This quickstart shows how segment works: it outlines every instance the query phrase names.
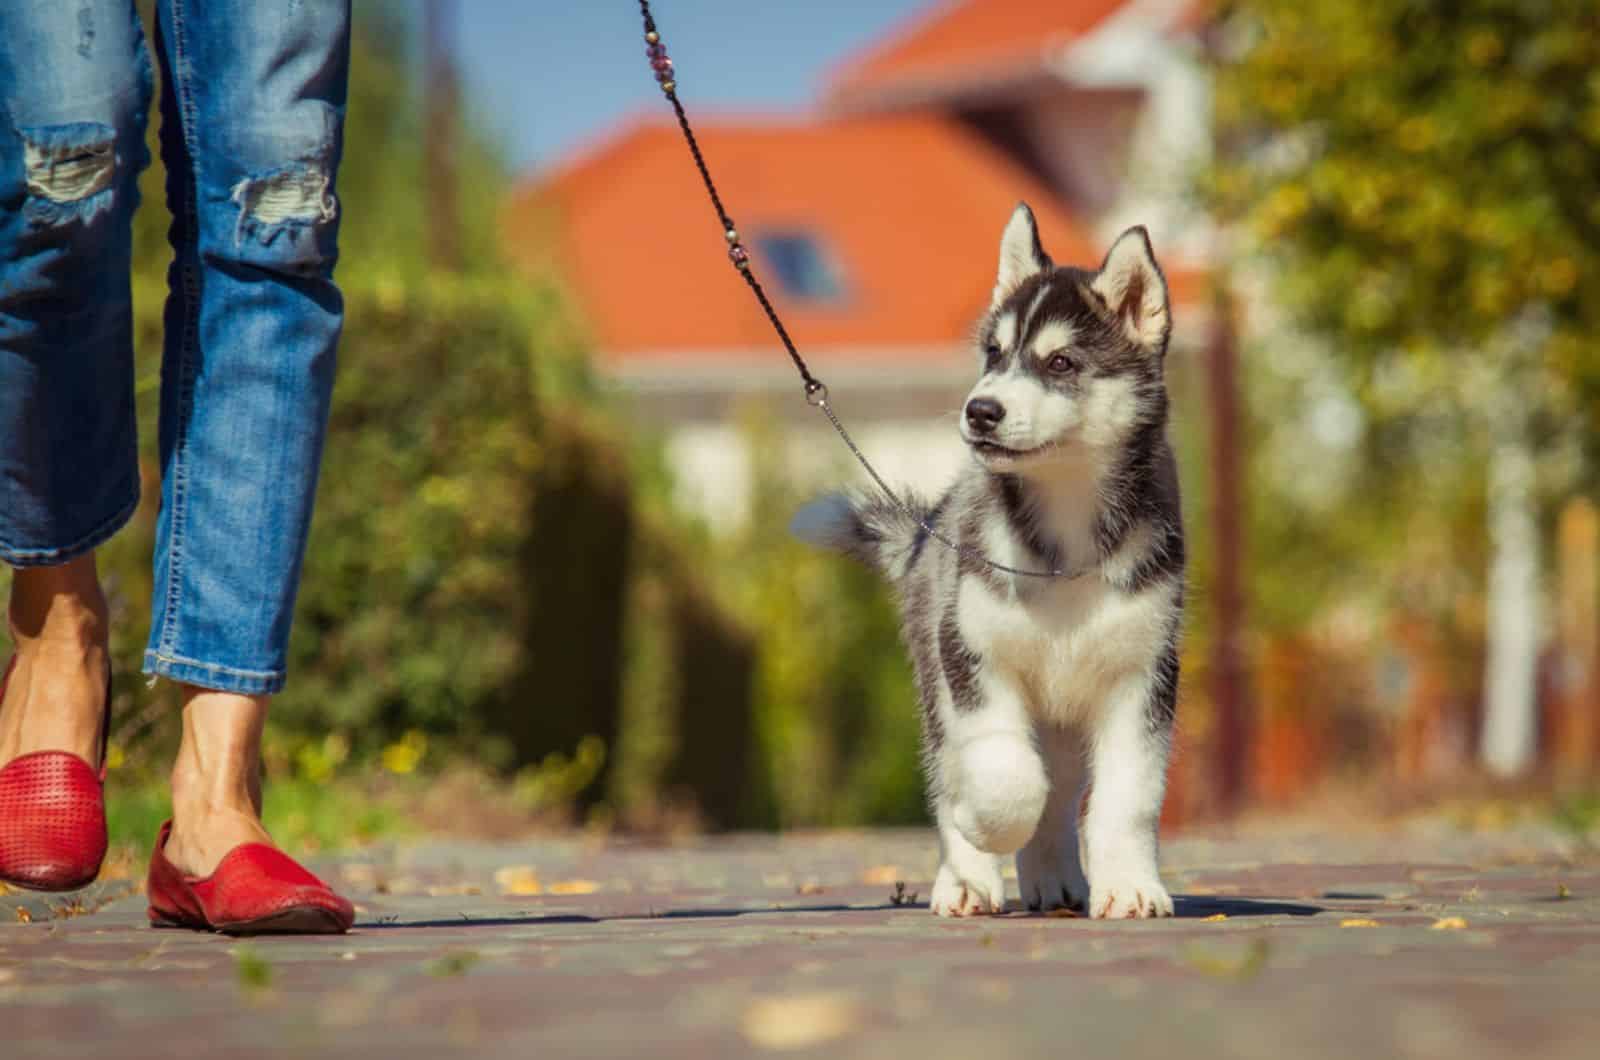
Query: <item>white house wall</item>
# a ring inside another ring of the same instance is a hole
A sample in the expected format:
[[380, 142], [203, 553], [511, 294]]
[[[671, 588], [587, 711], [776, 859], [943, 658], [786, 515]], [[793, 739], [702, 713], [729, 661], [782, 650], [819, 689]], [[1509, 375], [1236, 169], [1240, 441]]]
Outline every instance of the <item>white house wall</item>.
[[[668, 461], [675, 478], [676, 501], [685, 512], [701, 518], [716, 532], [733, 532], [748, 523], [753, 486], [754, 462], [748, 431], [731, 422], [686, 423], [669, 429], [666, 439]], [[861, 423], [852, 433], [890, 485], [926, 496], [938, 495], [969, 457], [957, 434], [953, 418], [930, 420], [907, 420]], [[813, 426], [788, 430], [782, 442], [784, 475], [799, 496], [850, 487], [871, 488], [871, 482], [829, 428]]]
[[1099, 218], [1101, 234], [1108, 239], [1131, 224], [1145, 224], [1157, 240], [1190, 262], [1203, 263], [1211, 252], [1211, 227], [1190, 192], [1194, 172], [1209, 161], [1211, 153], [1211, 82], [1194, 38], [1170, 29], [1184, 15], [1192, 0], [1130, 0], [1091, 33], [1079, 39], [1064, 51], [1055, 69], [1066, 82], [1085, 88], [1138, 87], [1145, 93], [1146, 103], [1131, 137], [1126, 178], [1115, 204]]

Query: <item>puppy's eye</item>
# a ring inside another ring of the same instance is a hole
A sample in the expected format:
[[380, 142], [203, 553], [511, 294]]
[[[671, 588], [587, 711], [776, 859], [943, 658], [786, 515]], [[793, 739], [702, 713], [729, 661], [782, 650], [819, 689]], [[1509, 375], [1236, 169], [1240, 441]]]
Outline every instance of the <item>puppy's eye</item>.
[[998, 344], [991, 342], [986, 345], [984, 350], [986, 361], [992, 364], [1001, 356], [1001, 350]]
[[1065, 354], [1058, 353], [1051, 356], [1046, 363], [1047, 370], [1055, 374], [1064, 374], [1075, 370], [1077, 366], [1074, 361]]

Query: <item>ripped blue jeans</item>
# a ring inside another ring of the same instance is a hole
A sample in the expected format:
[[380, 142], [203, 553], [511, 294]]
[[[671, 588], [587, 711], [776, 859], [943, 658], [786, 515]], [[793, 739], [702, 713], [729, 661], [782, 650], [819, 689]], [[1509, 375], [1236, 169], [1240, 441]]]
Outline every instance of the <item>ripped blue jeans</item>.
[[[187, 684], [250, 695], [282, 687], [290, 626], [323, 445], [343, 309], [333, 278], [339, 210], [335, 194], [349, 62], [349, 0], [158, 0], [154, 53], [162, 74], [160, 141], [174, 258], [168, 273], [159, 433], [161, 480], [151, 634], [143, 669]], [[137, 177], [148, 161], [145, 132], [153, 82], [152, 58], [132, 0], [0, 0], [0, 560], [14, 566], [60, 564], [91, 551], [127, 523], [139, 500], [134, 400], [130, 252]]]

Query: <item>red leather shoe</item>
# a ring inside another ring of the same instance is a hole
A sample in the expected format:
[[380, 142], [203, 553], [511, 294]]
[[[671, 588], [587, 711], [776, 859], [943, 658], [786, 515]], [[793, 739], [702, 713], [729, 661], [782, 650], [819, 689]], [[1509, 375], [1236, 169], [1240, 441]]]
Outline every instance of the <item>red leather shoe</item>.
[[273, 847], [259, 843], [242, 844], [228, 853], [208, 878], [186, 876], [165, 857], [164, 849], [173, 825], [169, 820], [161, 829], [152, 858], [147, 882], [148, 914], [153, 926], [209, 930], [234, 935], [263, 934], [342, 934], [353, 925], [354, 907], [288, 856]]
[[[101, 763], [98, 771], [77, 755], [63, 751], [41, 751], [20, 755], [0, 769], [0, 882], [36, 891], [71, 891], [88, 885], [98, 876], [108, 845], [103, 790], [106, 740], [109, 730], [111, 694], [108, 680], [102, 735]], [[0, 684], [1, 698], [15, 665], [13, 657]]]

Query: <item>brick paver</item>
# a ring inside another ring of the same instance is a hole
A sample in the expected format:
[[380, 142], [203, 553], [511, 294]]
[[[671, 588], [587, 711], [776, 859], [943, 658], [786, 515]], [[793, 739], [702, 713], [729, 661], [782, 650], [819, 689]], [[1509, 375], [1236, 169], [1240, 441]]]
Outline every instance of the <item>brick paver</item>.
[[126, 884], [101, 884], [80, 899], [93, 912], [65, 917], [62, 900], [6, 894], [0, 912], [24, 908], [33, 921], [0, 927], [0, 1057], [273, 1057], [604, 1056], [699, 1057], [773, 1051], [834, 1056], [998, 1058], [1005, 1055], [1243, 1057], [1596, 1057], [1600, 1041], [1600, 856], [1591, 844], [1538, 828], [1481, 835], [1419, 825], [1349, 838], [1298, 829], [1248, 838], [1182, 838], [1166, 844], [1163, 863], [1180, 912], [1174, 921], [1118, 923], [1025, 915], [940, 922], [924, 906], [935, 863], [932, 833], [903, 831], [722, 838], [669, 846], [575, 838], [498, 845], [437, 843], [361, 852], [318, 864], [359, 903], [358, 930], [343, 938], [238, 940], [144, 927], [142, 898]]

